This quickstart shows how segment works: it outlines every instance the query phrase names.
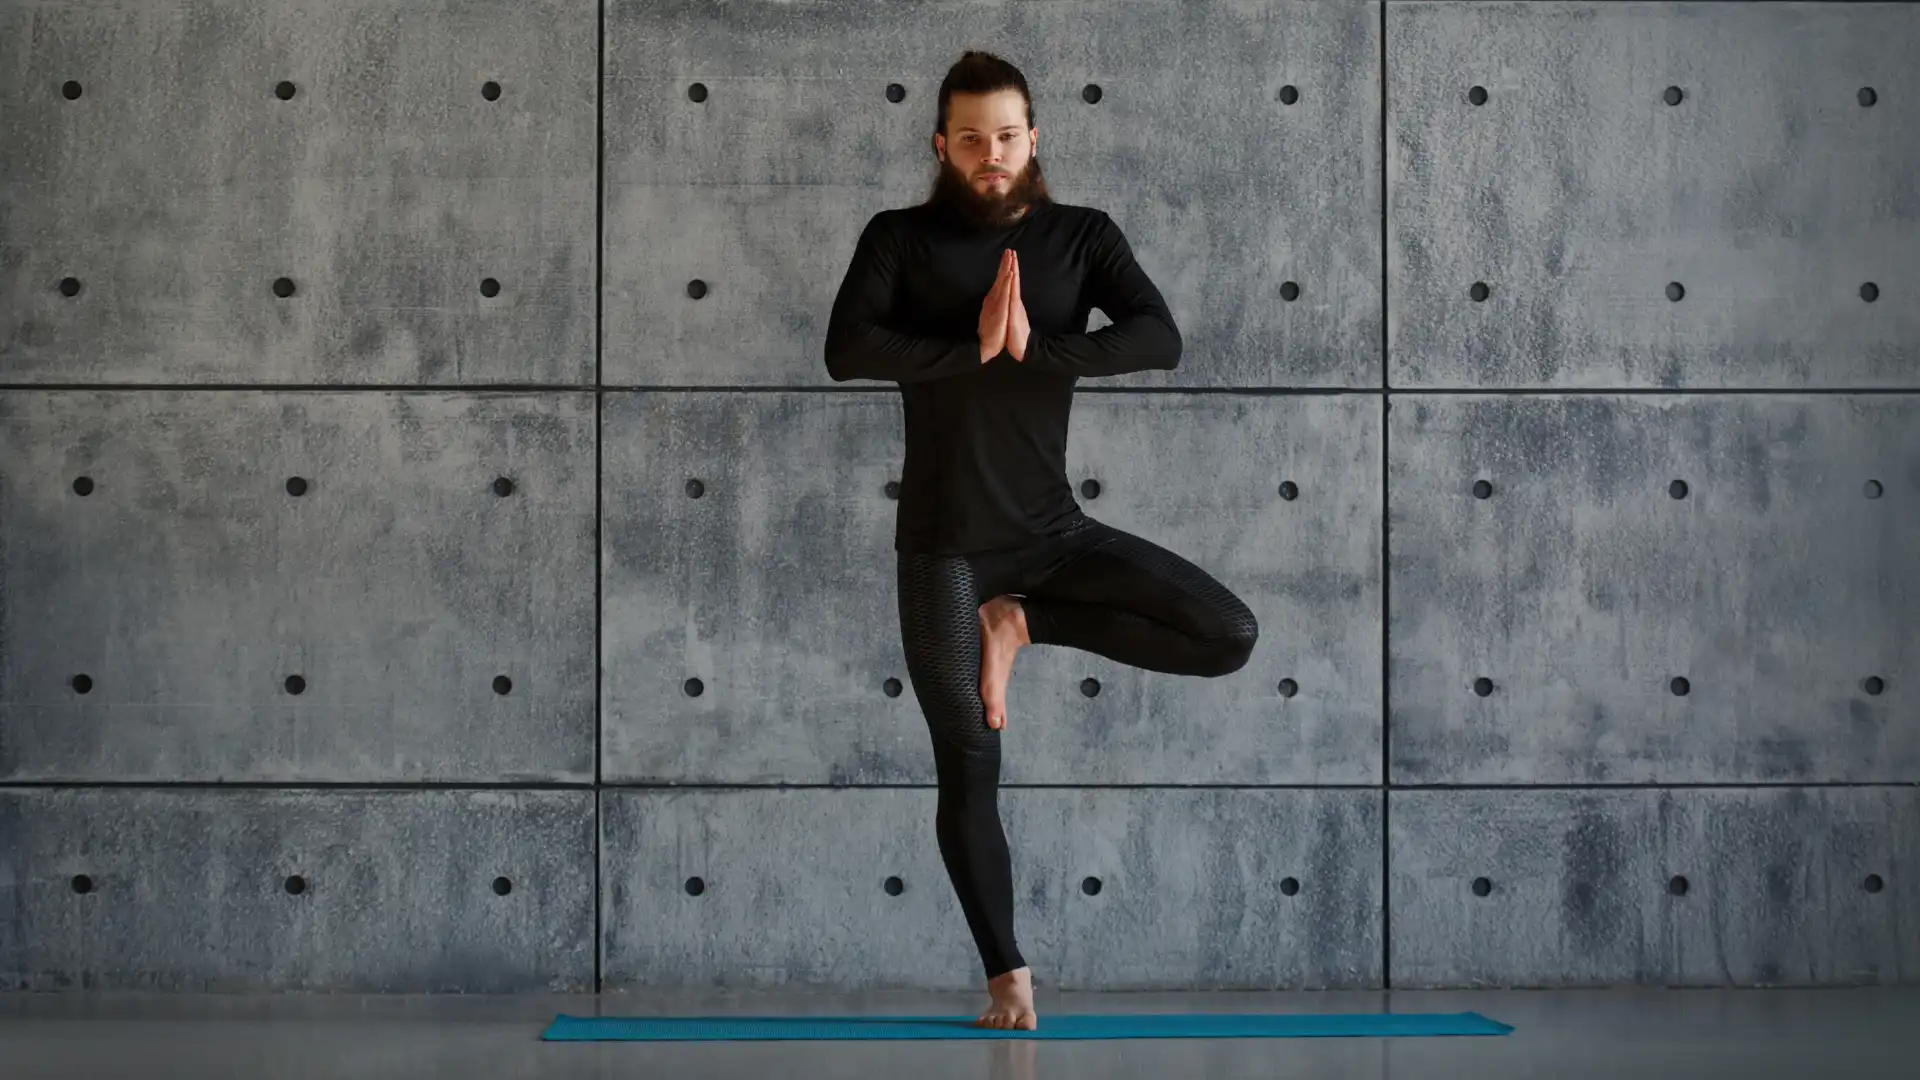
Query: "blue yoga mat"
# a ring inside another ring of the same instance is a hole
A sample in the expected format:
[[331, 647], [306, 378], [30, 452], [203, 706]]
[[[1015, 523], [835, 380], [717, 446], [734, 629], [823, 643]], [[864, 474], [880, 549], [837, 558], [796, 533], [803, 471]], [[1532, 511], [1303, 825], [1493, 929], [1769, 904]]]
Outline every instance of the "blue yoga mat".
[[543, 1041], [712, 1041], [901, 1039], [1066, 1039], [1328, 1037], [1506, 1035], [1514, 1028], [1472, 1012], [1461, 1013], [1319, 1014], [1085, 1014], [1042, 1015], [1037, 1031], [1014, 1031], [974, 1027], [975, 1016], [585, 1017], [559, 1014], [542, 1034]]

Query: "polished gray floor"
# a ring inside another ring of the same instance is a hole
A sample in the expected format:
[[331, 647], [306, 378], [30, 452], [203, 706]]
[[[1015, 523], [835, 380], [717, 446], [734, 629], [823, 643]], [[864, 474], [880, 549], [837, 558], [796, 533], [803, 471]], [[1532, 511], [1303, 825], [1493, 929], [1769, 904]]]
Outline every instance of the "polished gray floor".
[[537, 1036], [553, 1014], [965, 1014], [985, 996], [901, 993], [832, 995], [722, 993], [514, 997], [479, 996], [0, 994], [0, 1077], [10, 1080], [123, 1076], [375, 1078], [828, 1077], [987, 1078], [1135, 1077], [1584, 1078], [1847, 1077], [1920, 1077], [1920, 986], [1810, 990], [1661, 990], [1141, 994], [1037, 993], [1043, 1026], [1048, 1012], [1476, 1011], [1518, 1027], [1511, 1036], [1480, 1038], [1037, 1041], [1016, 1039], [964, 1042], [542, 1043]]

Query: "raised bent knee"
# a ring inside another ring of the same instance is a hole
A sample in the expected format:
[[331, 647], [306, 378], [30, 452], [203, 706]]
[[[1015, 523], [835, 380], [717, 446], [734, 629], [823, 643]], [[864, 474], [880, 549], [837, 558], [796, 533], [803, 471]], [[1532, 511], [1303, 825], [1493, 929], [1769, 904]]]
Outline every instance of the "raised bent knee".
[[1212, 640], [1213, 651], [1216, 659], [1216, 666], [1213, 675], [1223, 675], [1236, 672], [1246, 665], [1259, 638], [1259, 626], [1255, 616], [1244, 604], [1236, 601], [1229, 617], [1225, 621], [1224, 632]]
[[1237, 672], [1247, 664], [1258, 638], [1258, 628], [1250, 628], [1221, 639], [1215, 645], [1218, 663], [1213, 675], [1224, 675]]

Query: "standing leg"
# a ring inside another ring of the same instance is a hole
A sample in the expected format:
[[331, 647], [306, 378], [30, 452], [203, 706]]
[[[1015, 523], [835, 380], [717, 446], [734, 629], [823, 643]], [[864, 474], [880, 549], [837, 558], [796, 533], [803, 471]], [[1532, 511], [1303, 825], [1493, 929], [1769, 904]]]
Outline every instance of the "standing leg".
[[[898, 555], [898, 607], [904, 651], [913, 688], [929, 726], [938, 786], [935, 826], [940, 851], [990, 981], [1027, 967], [1013, 937], [1010, 853], [996, 803], [1000, 772], [1000, 733], [987, 727], [980, 692], [981, 651], [978, 589], [973, 568], [967, 557], [904, 553]], [[995, 989], [996, 1007], [1003, 1005]]]
[[1036, 576], [1022, 601], [1031, 642], [1076, 647], [1141, 669], [1197, 676], [1222, 676], [1244, 667], [1258, 638], [1257, 620], [1244, 602], [1207, 572], [1172, 551], [1103, 523], [1095, 522], [1060, 560]]

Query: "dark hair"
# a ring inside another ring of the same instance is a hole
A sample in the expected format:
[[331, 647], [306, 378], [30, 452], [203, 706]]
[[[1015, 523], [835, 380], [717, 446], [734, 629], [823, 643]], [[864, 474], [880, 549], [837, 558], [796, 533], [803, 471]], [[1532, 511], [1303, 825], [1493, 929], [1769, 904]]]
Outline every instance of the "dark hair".
[[954, 93], [987, 94], [1008, 89], [1018, 90], [1026, 104], [1027, 128], [1035, 127], [1033, 102], [1025, 77], [1017, 67], [993, 54], [977, 50], [967, 50], [950, 68], [939, 90], [935, 132], [946, 135], [950, 98]]

